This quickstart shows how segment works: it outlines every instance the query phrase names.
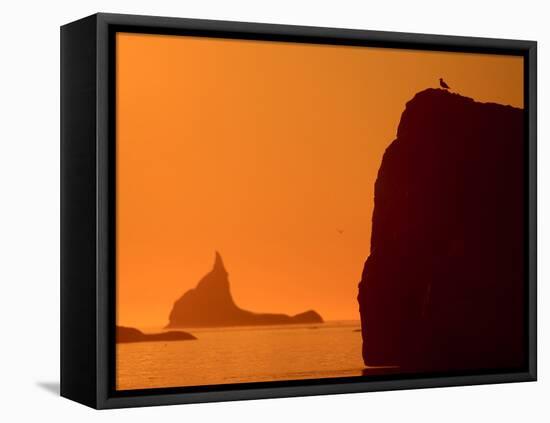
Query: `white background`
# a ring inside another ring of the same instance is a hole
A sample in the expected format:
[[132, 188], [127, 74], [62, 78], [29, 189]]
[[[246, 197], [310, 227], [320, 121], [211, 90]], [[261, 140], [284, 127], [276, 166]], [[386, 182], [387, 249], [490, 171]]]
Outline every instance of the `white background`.
[[[0, 184], [2, 202], [0, 208], [0, 280], [1, 284], [0, 415], [3, 421], [61, 420], [90, 421], [100, 419], [107, 421], [234, 421], [239, 422], [394, 421], [449, 422], [486, 421], [550, 421], [548, 367], [544, 355], [548, 353], [548, 338], [544, 332], [548, 328], [549, 314], [546, 298], [550, 256], [548, 214], [550, 205], [547, 185], [550, 178], [548, 137], [550, 108], [548, 90], [550, 70], [548, 13], [542, 0], [458, 1], [454, 2], [413, 0], [404, 1], [294, 0], [202, 0], [198, 1], [138, 0], [23, 1], [5, 1], [2, 5], [0, 83]], [[539, 47], [539, 382], [531, 383], [374, 393], [106, 411], [95, 411], [57, 396], [59, 370], [59, 26], [98, 11], [320, 26], [538, 40]]]

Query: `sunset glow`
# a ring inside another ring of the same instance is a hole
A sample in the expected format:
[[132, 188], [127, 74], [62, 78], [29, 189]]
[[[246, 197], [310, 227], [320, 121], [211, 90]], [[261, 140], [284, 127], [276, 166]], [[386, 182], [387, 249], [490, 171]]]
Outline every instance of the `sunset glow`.
[[293, 314], [314, 308], [327, 320], [358, 320], [357, 287], [365, 261], [369, 254], [374, 185], [383, 152], [393, 140], [406, 102], [423, 89], [438, 86], [438, 78], [443, 77], [455, 92], [482, 102], [492, 102], [523, 107], [523, 61], [521, 57], [203, 38], [193, 37], [119, 33], [117, 37], [117, 112], [116, 116], [117, 180], [117, 324], [143, 328], [165, 326], [174, 301], [191, 288], [211, 269], [216, 250], [223, 256], [235, 301], [247, 310]]

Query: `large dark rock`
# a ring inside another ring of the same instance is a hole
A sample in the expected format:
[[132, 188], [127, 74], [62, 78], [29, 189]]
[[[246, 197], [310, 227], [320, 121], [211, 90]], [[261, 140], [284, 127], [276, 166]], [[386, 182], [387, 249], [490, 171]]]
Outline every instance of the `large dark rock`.
[[208, 327], [268, 325], [291, 324], [322, 323], [324, 321], [319, 314], [312, 310], [293, 316], [282, 314], [256, 313], [241, 309], [235, 303], [231, 295], [228, 276], [220, 254], [216, 252], [215, 262], [212, 270], [200, 280], [196, 288], [188, 291], [179, 299], [175, 303], [170, 314], [167, 328], [186, 327]]
[[428, 89], [417, 94], [407, 105], [400, 122], [397, 137], [385, 151], [376, 182], [370, 257], [366, 261], [359, 289], [364, 361], [368, 365], [399, 365], [402, 371], [457, 371], [496, 368], [521, 368], [525, 363], [524, 345], [525, 340], [524, 291], [525, 252], [524, 224], [525, 176], [524, 112], [520, 109], [496, 104], [483, 103], [438, 89]]
[[189, 333], [181, 331], [173, 331], [150, 334], [145, 334], [136, 328], [117, 326], [116, 329], [116, 342], [119, 343], [147, 342], [156, 341], [171, 341], [190, 340], [194, 340], [197, 338]]

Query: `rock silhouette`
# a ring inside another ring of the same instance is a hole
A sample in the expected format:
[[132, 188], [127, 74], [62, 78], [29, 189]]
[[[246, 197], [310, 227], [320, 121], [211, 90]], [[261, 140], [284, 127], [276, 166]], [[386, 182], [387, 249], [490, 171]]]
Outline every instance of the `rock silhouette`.
[[322, 323], [323, 319], [318, 313], [312, 310], [292, 316], [282, 314], [256, 313], [241, 309], [235, 304], [230, 291], [228, 276], [220, 254], [216, 252], [215, 262], [212, 270], [200, 280], [196, 288], [188, 291], [176, 301], [170, 314], [167, 328], [192, 327], [254, 326], [259, 325], [298, 324], [315, 323]]
[[407, 104], [398, 128], [397, 137], [385, 151], [376, 182], [370, 255], [365, 264], [359, 287], [358, 299], [361, 313], [364, 363], [371, 366], [398, 365], [401, 371], [470, 371], [478, 369], [517, 369], [525, 366], [524, 299], [524, 113], [521, 109], [490, 103], [483, 103], [440, 89], [429, 89], [419, 93]]
[[195, 340], [196, 337], [186, 332], [180, 331], [171, 331], [162, 333], [150, 334], [145, 334], [136, 328], [117, 326], [116, 329], [116, 342], [119, 343], [147, 342], [154, 341], [170, 341], [191, 340]]

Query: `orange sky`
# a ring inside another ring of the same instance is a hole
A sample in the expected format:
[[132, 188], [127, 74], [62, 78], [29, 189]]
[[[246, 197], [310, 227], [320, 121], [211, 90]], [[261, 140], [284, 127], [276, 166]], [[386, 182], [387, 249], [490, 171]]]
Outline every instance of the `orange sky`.
[[483, 101], [523, 106], [523, 60], [519, 57], [398, 50], [370, 48], [118, 33], [117, 46], [117, 323], [144, 328], [166, 325], [173, 302], [210, 270], [216, 249], [223, 255], [236, 304], [253, 311], [295, 313], [315, 308], [325, 319], [358, 319], [357, 286], [369, 250], [374, 183], [384, 149], [393, 140], [404, 105], [417, 91], [436, 86], [442, 76], [457, 93]]

